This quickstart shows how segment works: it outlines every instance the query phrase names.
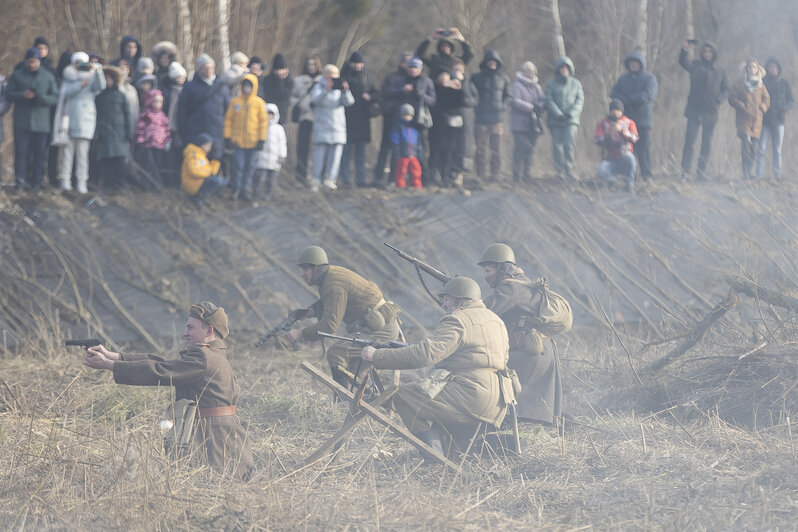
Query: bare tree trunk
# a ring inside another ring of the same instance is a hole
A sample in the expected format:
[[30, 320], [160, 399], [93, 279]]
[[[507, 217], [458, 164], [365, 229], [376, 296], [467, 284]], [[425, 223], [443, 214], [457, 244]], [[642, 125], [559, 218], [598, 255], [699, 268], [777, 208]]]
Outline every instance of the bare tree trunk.
[[551, 8], [553, 24], [553, 29], [554, 33], [553, 37], [554, 43], [554, 51], [557, 56], [565, 56], [566, 54], [561, 20], [558, 0], [551, 0]]
[[637, 27], [636, 46], [642, 53], [644, 57], [647, 57], [648, 47], [648, 27], [647, 23], [648, 19], [648, 0], [639, 0], [638, 26]]
[[189, 0], [179, 0], [179, 5], [178, 18], [180, 29], [180, 35], [179, 42], [183, 64], [189, 74], [193, 74], [194, 66], [192, 32], [191, 14], [189, 8]]
[[690, 38], [695, 38], [694, 14], [693, 5], [693, 0], [685, 0], [686, 4], [685, 10], [686, 16], [686, 35]]
[[229, 34], [230, 4], [229, 0], [218, 0], [219, 18], [219, 35], [221, 50], [221, 60], [223, 68], [225, 71], [230, 68], [230, 55]]
[[349, 48], [360, 25], [362, 19], [355, 19], [351, 23], [341, 44], [335, 64], [343, 64], [346, 60]]

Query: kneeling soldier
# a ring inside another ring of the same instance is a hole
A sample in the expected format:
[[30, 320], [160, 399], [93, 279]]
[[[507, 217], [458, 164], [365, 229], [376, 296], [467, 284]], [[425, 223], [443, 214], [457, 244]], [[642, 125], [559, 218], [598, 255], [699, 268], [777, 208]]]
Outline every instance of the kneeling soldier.
[[378, 349], [369, 346], [362, 348], [361, 357], [379, 369], [410, 369], [434, 366], [428, 378], [402, 385], [393, 400], [394, 407], [410, 431], [438, 451], [442, 449], [441, 436], [450, 436], [456, 446], [474, 433], [479, 423], [486, 422], [498, 427], [507, 413], [507, 403], [512, 402], [512, 384], [506, 372], [509, 344], [507, 332], [501, 318], [486, 308], [482, 301], [479, 285], [470, 278], [456, 277], [446, 283], [441, 292], [445, 314], [440, 320], [431, 335], [418, 344], [402, 348]]
[[[508, 366], [516, 371], [521, 384], [522, 390], [518, 397], [518, 416], [520, 420], [552, 423], [554, 418], [561, 415], [562, 392], [558, 360], [551, 350], [544, 350], [542, 332], [549, 334], [570, 329], [572, 317], [570, 307], [562, 297], [548, 290], [544, 280], [532, 281], [526, 277], [521, 269], [517, 268], [513, 250], [505, 244], [495, 243], [487, 248], [479, 262], [483, 269], [486, 282], [494, 289], [494, 293], [485, 299], [485, 305], [501, 317], [507, 328], [510, 340], [510, 350]], [[541, 316], [541, 309], [549, 308], [553, 303], [559, 305], [560, 314], [552, 314], [548, 320]]]
[[226, 355], [224, 338], [228, 335], [228, 320], [224, 309], [209, 302], [191, 306], [184, 335], [187, 348], [179, 353], [179, 358], [168, 360], [149, 354], [122, 354], [108, 351], [103, 345], [88, 348], [84, 364], [93, 368], [112, 371], [116, 384], [152, 386], [159, 385], [175, 387], [175, 402], [185, 399], [196, 401], [198, 413], [192, 444], [209, 465], [224, 473], [230, 473], [242, 480], [248, 480], [255, 466], [246, 434], [235, 411], [239, 396], [239, 388]]
[[[396, 340], [400, 333], [398, 318], [399, 308], [395, 303], [385, 300], [377, 285], [346, 268], [329, 264], [326, 252], [318, 246], [309, 246], [302, 250], [297, 263], [304, 281], [311, 286], [318, 286], [320, 298], [309, 307], [304, 317], [318, 317], [318, 321], [302, 329], [293, 329], [285, 334], [292, 342], [300, 339], [313, 340], [320, 338], [316, 332], [335, 334], [342, 322], [346, 324], [346, 329], [349, 334], [361, 333], [365, 337], [377, 340]], [[359, 365], [359, 348], [345, 342], [336, 342], [329, 347], [326, 352], [333, 380], [349, 388]]]

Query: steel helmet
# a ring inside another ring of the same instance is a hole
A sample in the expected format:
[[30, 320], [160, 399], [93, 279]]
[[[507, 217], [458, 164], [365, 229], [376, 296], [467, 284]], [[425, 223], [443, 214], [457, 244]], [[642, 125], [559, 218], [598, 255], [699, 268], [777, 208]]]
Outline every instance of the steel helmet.
[[516, 264], [514, 252], [508, 245], [501, 243], [494, 243], [487, 247], [483, 253], [482, 257], [478, 263], [480, 266], [486, 263], [492, 262], [493, 263], [503, 263], [508, 262], [514, 264]]
[[454, 277], [446, 283], [439, 293], [441, 296], [446, 295], [459, 299], [464, 299], [481, 300], [481, 290], [477, 282], [467, 277]]
[[297, 263], [298, 265], [307, 264], [317, 266], [329, 264], [326, 252], [320, 246], [308, 246], [303, 249], [299, 256]]

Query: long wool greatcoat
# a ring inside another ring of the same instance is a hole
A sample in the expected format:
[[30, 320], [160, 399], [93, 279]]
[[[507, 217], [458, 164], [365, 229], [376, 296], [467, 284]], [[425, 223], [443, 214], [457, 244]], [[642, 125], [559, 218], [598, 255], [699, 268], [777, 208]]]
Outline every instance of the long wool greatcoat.
[[758, 140], [761, 134], [764, 116], [770, 106], [770, 96], [765, 86], [760, 80], [754, 88], [748, 86], [744, 78], [737, 81], [731, 90], [728, 98], [730, 105], [736, 110], [736, 127], [738, 136], [749, 136]]
[[[119, 384], [146, 386], [175, 386], [175, 400], [185, 399], [196, 400], [199, 409], [237, 405], [239, 395], [239, 388], [225, 352], [226, 347], [223, 340], [218, 339], [208, 344], [196, 344], [179, 353], [179, 358], [167, 360], [150, 354], [123, 354], [121, 360], [115, 362], [113, 372], [115, 381]], [[206, 463], [221, 471], [234, 474], [238, 479], [247, 479], [251, 474], [254, 464], [247, 436], [237, 415], [209, 417], [199, 420], [194, 436], [194, 444], [199, 448], [204, 445]]]
[[485, 299], [486, 306], [500, 316], [506, 325], [510, 335], [510, 352], [508, 366], [516, 371], [522, 386], [522, 392], [516, 398], [518, 402], [517, 411], [520, 419], [553, 423], [553, 417], [561, 415], [562, 392], [559, 368], [559, 361], [551, 350], [543, 350], [538, 354], [531, 354], [524, 346], [524, 336], [530, 334], [540, 336], [535, 327], [540, 324], [539, 311], [541, 304], [541, 291], [535, 284], [522, 274], [513, 278], [503, 279], [496, 284], [493, 294]]
[[486, 308], [482, 301], [465, 301], [460, 308], [443, 316], [430, 336], [419, 343], [408, 347], [376, 350], [372, 363], [376, 369], [411, 369], [435, 366], [431, 375], [436, 375], [436, 370], [447, 370], [449, 375], [440, 377], [446, 384], [435, 394], [435, 384], [426, 379], [403, 385], [397, 393], [395, 406], [407, 427], [415, 434], [429, 429], [432, 422], [437, 421], [450, 433], [462, 432], [463, 427], [483, 421], [499, 426], [504, 418], [507, 408], [501, 396], [498, 371], [507, 368], [509, 342], [506, 328], [500, 317]]

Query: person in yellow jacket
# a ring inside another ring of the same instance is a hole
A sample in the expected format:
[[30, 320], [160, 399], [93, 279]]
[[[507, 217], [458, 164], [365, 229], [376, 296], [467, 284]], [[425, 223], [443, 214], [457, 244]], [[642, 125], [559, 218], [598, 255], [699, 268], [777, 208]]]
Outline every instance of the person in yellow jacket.
[[224, 123], [224, 138], [228, 148], [232, 148], [233, 155], [231, 171], [232, 175], [233, 199], [241, 198], [247, 201], [251, 199], [249, 189], [255, 167], [256, 155], [262, 148], [267, 137], [268, 119], [265, 101], [257, 95], [258, 87], [258, 78], [251, 74], [247, 74], [242, 77], [240, 84], [241, 95], [232, 99], [226, 111]]
[[220, 160], [208, 160], [208, 154], [213, 146], [213, 140], [210, 135], [203, 133], [198, 135], [194, 142], [188, 144], [183, 152], [183, 162], [181, 172], [181, 183], [184, 190], [191, 197], [206, 197], [212, 195], [227, 186], [229, 180], [218, 174], [220, 169]]

